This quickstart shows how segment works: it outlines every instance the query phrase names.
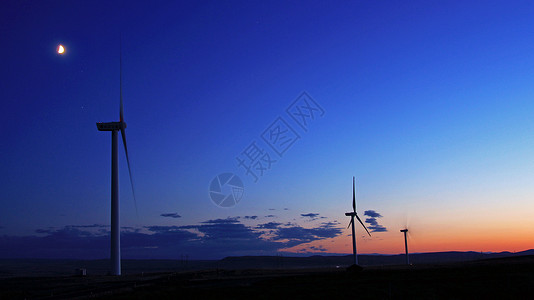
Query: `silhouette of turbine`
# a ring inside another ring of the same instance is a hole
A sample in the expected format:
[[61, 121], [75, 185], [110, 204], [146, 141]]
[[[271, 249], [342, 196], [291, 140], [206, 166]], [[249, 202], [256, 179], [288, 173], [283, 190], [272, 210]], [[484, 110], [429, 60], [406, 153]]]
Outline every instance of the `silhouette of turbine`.
[[120, 50], [120, 117], [119, 122], [109, 122], [105, 123], [99, 122], [96, 123], [98, 131], [111, 131], [112, 140], [111, 173], [111, 255], [111, 275], [121, 275], [121, 262], [120, 239], [120, 226], [119, 203], [118, 159], [118, 131], [121, 132], [129, 174], [136, 211], [137, 214], [137, 208], [131, 171], [125, 132], [126, 124], [124, 121], [123, 110], [122, 81], [122, 50]]
[[351, 220], [347, 228], [351, 227], [352, 224], [352, 239], [353, 249], [354, 265], [358, 265], [357, 251], [356, 248], [356, 240], [355, 231], [354, 218], [356, 218], [360, 223], [369, 235], [370, 237], [371, 235], [364, 224], [361, 220], [357, 214], [356, 210], [355, 189], [355, 179], [353, 176], [353, 200], [352, 204], [353, 210], [354, 211], [345, 213], [346, 216], [350, 216]]
[[406, 228], [399, 231], [404, 233], [405, 245], [405, 250], [406, 264], [409, 265], [410, 265], [409, 260], [408, 246], [407, 241], [407, 235], [408, 229]]

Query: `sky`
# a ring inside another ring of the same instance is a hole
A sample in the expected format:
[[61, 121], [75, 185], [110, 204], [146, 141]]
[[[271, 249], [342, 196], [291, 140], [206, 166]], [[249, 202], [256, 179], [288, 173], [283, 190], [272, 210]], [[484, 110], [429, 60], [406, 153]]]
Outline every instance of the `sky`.
[[[97, 131], [96, 122], [119, 121], [120, 57], [122, 52], [122, 87], [127, 140], [135, 192], [133, 198], [122, 142], [119, 148], [120, 206], [123, 258], [168, 258], [215, 259], [233, 255], [278, 255], [347, 254], [353, 252], [346, 213], [352, 210], [352, 176], [356, 178], [357, 212], [371, 232], [369, 237], [360, 225], [356, 227], [358, 253], [396, 254], [404, 252], [403, 228], [408, 226], [410, 252], [462, 251], [519, 251], [534, 248], [534, 189], [534, 100], [534, 3], [527, 1], [137, 1], [10, 1], [0, 3], [0, 96], [1, 102], [0, 257], [79, 258], [109, 258], [111, 144], [110, 133]], [[60, 43], [67, 51], [61, 55], [55, 51]], [[231, 202], [220, 203], [221, 195]]]

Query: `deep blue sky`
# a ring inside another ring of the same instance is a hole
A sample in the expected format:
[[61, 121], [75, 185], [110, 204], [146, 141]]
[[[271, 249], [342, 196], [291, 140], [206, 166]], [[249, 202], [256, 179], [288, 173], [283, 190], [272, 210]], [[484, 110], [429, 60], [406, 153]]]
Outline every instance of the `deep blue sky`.
[[[387, 229], [369, 238], [358, 237], [362, 252], [397, 253], [403, 249], [399, 229], [409, 220], [417, 232], [416, 251], [465, 250], [523, 250], [534, 245], [532, 213], [533, 147], [534, 4], [528, 1], [347, 1], [190, 1], [120, 2], [98, 1], [3, 1], [0, 5], [0, 56], [1, 141], [0, 234], [5, 236], [0, 256], [12, 256], [22, 248], [49, 249], [24, 255], [64, 257], [64, 252], [49, 246], [57, 237], [69, 242], [75, 257], [106, 257], [110, 199], [110, 134], [96, 130], [95, 121], [119, 121], [119, 37], [122, 33], [123, 89], [128, 142], [139, 212], [136, 217], [123, 152], [120, 156], [121, 223], [130, 231], [123, 244], [130, 257], [171, 257], [180, 251], [207, 257], [236, 254], [247, 245], [247, 254], [271, 253], [297, 244], [291, 251], [346, 253], [351, 251], [344, 213], [350, 209], [352, 175], [357, 177], [359, 215], [370, 209], [380, 213], [379, 224]], [[291, 123], [301, 137], [256, 183], [236, 163], [236, 158], [253, 141], [261, 142], [261, 134], [278, 116], [290, 121], [285, 110], [304, 90], [324, 109], [324, 115], [312, 121], [307, 132]], [[243, 180], [246, 189], [240, 204], [230, 208], [219, 208], [211, 202], [208, 192], [210, 181], [222, 172], [233, 172]], [[66, 55], [55, 53], [58, 43], [66, 46]], [[82, 251], [82, 243], [93, 243], [94, 251]], [[452, 230], [461, 230], [462, 234], [446, 235]], [[489, 237], [488, 231], [503, 233]], [[176, 213], [176, 218], [161, 216]]]

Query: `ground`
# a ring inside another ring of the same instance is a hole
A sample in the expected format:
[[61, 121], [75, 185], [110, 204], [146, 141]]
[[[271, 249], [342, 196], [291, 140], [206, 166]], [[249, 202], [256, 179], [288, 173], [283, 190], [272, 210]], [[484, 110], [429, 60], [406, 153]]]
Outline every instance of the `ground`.
[[389, 299], [530, 299], [534, 293], [534, 255], [510, 258], [483, 260], [471, 262], [430, 265], [369, 267], [358, 273], [347, 272], [344, 268], [294, 269], [207, 270], [203, 271], [154, 273], [127, 275], [119, 277], [105, 276], [65, 277], [26, 277], [6, 278], [0, 280], [0, 299], [83, 299], [87, 298], [110, 299], [227, 299], [277, 299], [287, 298], [328, 299], [332, 298]]

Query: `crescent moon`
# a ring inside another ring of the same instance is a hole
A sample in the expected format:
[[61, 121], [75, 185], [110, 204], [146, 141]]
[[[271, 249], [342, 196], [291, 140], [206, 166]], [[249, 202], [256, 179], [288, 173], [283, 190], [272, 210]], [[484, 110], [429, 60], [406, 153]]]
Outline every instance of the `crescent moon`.
[[60, 44], [57, 48], [57, 53], [60, 54], [64, 54], [66, 50], [65, 50], [64, 46]]

